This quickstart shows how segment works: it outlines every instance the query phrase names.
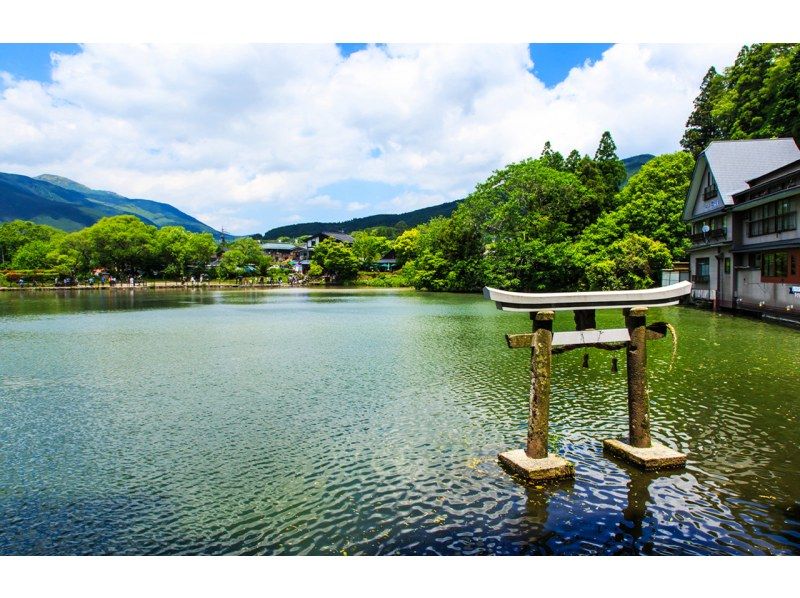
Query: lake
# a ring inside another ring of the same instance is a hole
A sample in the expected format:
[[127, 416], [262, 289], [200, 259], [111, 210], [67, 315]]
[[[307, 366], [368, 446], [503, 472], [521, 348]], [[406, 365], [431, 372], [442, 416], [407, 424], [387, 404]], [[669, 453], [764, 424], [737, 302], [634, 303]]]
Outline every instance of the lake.
[[[680, 340], [672, 371], [670, 339], [648, 343], [648, 360], [653, 438], [689, 455], [686, 469], [647, 474], [603, 454], [601, 439], [628, 433], [624, 353], [590, 350], [590, 368], [581, 368], [582, 350], [554, 356], [550, 448], [577, 464], [575, 480], [525, 487], [499, 467], [496, 453], [525, 445], [530, 351], [507, 349], [503, 334], [530, 331], [528, 315], [501, 312], [480, 296], [418, 293], [402, 290], [285, 290], [257, 291], [85, 291], [0, 293], [0, 554], [264, 554], [268, 555], [513, 554], [800, 554], [800, 374], [800, 333], [774, 325], [681, 307], [650, 309], [648, 320], [674, 323]], [[622, 327], [620, 310], [598, 312], [599, 327]], [[571, 312], [556, 314], [555, 330], [573, 329]], [[620, 356], [620, 373], [611, 373], [611, 355]]]

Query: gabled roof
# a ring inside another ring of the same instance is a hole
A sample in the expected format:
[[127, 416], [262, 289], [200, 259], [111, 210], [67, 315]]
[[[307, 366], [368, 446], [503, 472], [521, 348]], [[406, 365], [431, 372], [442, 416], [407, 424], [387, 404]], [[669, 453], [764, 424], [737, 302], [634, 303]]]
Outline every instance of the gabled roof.
[[712, 142], [703, 153], [707, 160], [720, 193], [726, 205], [732, 204], [732, 195], [747, 188], [747, 181], [768, 173], [800, 158], [800, 151], [791, 137], [781, 139], [765, 139]]
[[325, 236], [330, 237], [345, 243], [353, 243], [355, 239], [351, 236], [342, 232], [323, 231], [312, 236], [312, 238], [318, 236]]
[[684, 211], [684, 219], [690, 219], [694, 211], [694, 206], [702, 187], [702, 173], [706, 164], [710, 169], [724, 207], [733, 205], [733, 195], [748, 188], [748, 182], [800, 159], [800, 151], [792, 138], [762, 139], [713, 142], [698, 156]]

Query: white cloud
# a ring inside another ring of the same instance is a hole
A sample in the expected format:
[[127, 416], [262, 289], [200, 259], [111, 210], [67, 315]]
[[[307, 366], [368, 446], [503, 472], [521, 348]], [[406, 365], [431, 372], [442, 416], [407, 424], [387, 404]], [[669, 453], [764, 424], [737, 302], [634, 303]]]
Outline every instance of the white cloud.
[[[675, 151], [702, 77], [709, 66], [731, 64], [740, 46], [616, 45], [596, 63], [573, 69], [563, 82], [549, 90], [529, 72], [531, 62], [526, 45], [453, 45], [372, 47], [342, 60], [335, 45], [298, 45], [86, 45], [78, 55], [56, 57], [52, 84], [18, 80], [4, 73], [0, 94], [0, 170], [34, 175], [51, 171], [91, 186], [163, 201], [235, 232], [257, 232], [286, 220], [288, 214], [308, 213], [311, 219], [344, 219], [348, 211], [393, 209], [398, 212], [460, 198], [492, 171], [511, 161], [538, 154], [546, 139], [564, 153], [574, 148], [592, 154], [603, 130], [611, 130], [621, 155]], [[334, 182], [359, 179], [419, 189], [384, 202], [344, 201], [317, 191]]]

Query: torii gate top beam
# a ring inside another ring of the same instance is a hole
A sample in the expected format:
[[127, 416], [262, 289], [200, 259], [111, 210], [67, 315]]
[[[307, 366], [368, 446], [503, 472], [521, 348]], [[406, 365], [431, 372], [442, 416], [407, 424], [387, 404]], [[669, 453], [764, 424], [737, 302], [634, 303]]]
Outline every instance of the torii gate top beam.
[[536, 312], [546, 310], [558, 311], [667, 306], [678, 304], [681, 297], [688, 295], [691, 291], [692, 283], [687, 280], [668, 286], [642, 290], [604, 291], [553, 293], [531, 293], [513, 292], [484, 287], [483, 292], [484, 297], [495, 302], [499, 310], [520, 312]]

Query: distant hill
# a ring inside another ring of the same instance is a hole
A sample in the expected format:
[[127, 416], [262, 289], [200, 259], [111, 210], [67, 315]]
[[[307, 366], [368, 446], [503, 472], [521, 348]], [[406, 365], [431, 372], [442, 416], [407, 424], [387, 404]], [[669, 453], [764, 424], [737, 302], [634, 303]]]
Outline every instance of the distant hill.
[[67, 231], [73, 231], [92, 225], [102, 217], [130, 214], [139, 217], [143, 222], [159, 227], [175, 225], [183, 227], [192, 232], [208, 232], [219, 238], [220, 233], [191, 216], [168, 204], [144, 199], [131, 199], [109, 191], [94, 190], [67, 178], [46, 174], [33, 178], [17, 174], [0, 173], [0, 221], [20, 219], [48, 225]]
[[654, 155], [648, 154], [643, 154], [621, 159], [626, 169], [627, 178], [629, 178], [638, 172], [643, 165], [655, 157]]
[[[273, 239], [284, 236], [294, 238], [304, 235], [311, 235], [326, 230], [336, 231], [341, 230], [348, 233], [378, 226], [386, 226], [393, 227], [399, 222], [403, 222], [410, 228], [424, 223], [437, 216], [449, 217], [462, 200], [458, 200], [447, 203], [399, 214], [381, 214], [348, 220], [340, 222], [313, 222], [288, 225], [271, 229], [262, 236], [267, 239]], [[628, 179], [637, 172], [647, 162], [656, 156], [649, 154], [642, 154], [622, 159]]]
[[440, 216], [449, 217], [461, 200], [450, 202], [399, 214], [381, 214], [358, 218], [340, 222], [313, 222], [288, 225], [269, 230], [264, 234], [264, 238], [272, 239], [284, 236], [293, 238], [304, 235], [311, 235], [325, 230], [350, 232], [378, 226], [394, 226], [398, 223], [403, 222], [410, 228], [426, 222], [435, 217]]

